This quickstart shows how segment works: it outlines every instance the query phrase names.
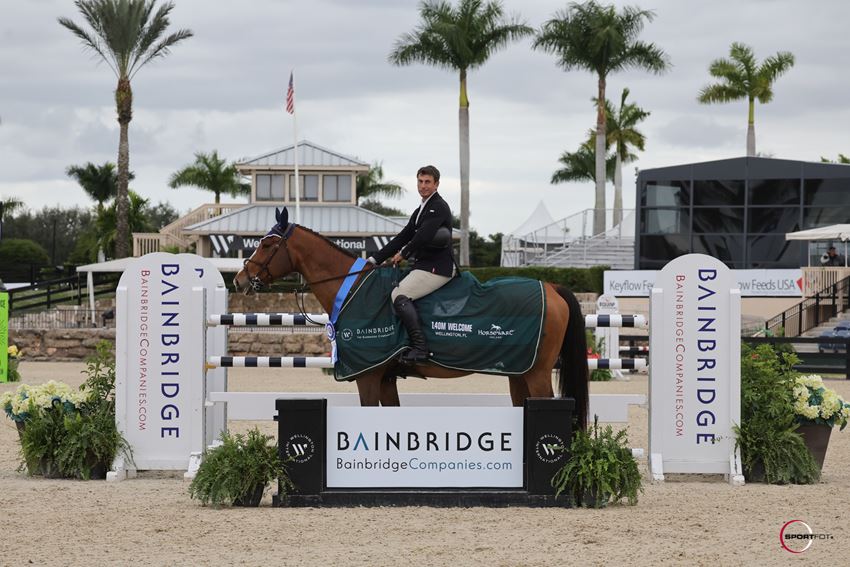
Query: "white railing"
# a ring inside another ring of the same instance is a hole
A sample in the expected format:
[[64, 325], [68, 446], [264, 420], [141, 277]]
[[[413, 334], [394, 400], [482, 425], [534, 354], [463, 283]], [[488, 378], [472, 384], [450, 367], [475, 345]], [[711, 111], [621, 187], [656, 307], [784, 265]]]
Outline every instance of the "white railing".
[[[635, 231], [635, 216], [634, 209], [622, 209], [623, 221], [604, 232], [593, 235], [593, 221], [594, 209], [587, 209], [523, 235], [504, 235], [502, 241], [502, 266], [521, 266], [533, 264], [549, 265], [549, 257], [561, 253], [566, 249], [580, 246], [584, 248], [583, 257], [587, 258], [587, 251], [603, 241], [618, 240], [628, 240], [633, 242]], [[614, 209], [605, 209], [606, 226], [613, 226]]]
[[192, 243], [196, 241], [197, 237], [184, 234], [185, 227], [238, 210], [246, 206], [246, 204], [217, 204], [213, 203], [202, 205], [164, 227], [157, 233], [133, 233], [133, 256], [138, 257], [150, 253], [160, 251], [168, 247], [175, 247], [182, 251], [188, 249]]

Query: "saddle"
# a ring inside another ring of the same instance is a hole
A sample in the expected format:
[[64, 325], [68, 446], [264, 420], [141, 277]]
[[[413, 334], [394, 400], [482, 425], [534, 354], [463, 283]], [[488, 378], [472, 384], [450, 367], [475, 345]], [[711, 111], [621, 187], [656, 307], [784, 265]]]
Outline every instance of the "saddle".
[[[503, 375], [520, 375], [528, 371], [535, 363], [542, 333], [545, 298], [542, 283], [536, 280], [512, 277], [495, 279], [482, 284], [470, 272], [464, 272], [436, 291], [416, 302], [432, 356], [430, 362], [444, 367], [461, 371]], [[369, 272], [349, 294], [340, 311], [335, 328], [337, 356], [334, 371], [337, 381], [355, 380], [361, 374], [384, 364], [408, 347], [407, 331], [393, 312], [389, 297], [402, 274], [398, 270], [380, 269]]]

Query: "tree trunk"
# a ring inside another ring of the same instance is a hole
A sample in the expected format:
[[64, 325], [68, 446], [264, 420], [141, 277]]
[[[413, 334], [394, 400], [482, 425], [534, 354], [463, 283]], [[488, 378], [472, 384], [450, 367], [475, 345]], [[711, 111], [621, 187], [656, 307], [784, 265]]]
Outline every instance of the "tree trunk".
[[754, 110], [755, 104], [754, 99], [750, 99], [749, 102], [748, 123], [747, 136], [747, 157], [754, 157], [756, 154], [755, 134], [754, 125]]
[[595, 152], [595, 180], [596, 184], [593, 223], [593, 235], [605, 232], [605, 209], [606, 161], [606, 128], [605, 95], [606, 82], [604, 77], [600, 77], [598, 83], [598, 97], [597, 120]]
[[466, 78], [466, 69], [460, 71], [460, 96], [459, 119], [459, 141], [461, 196], [461, 204], [460, 217], [462, 234], [460, 244], [460, 266], [470, 266], [469, 247], [469, 176], [470, 154], [469, 117], [469, 102], [467, 97]]
[[622, 207], [622, 162], [620, 152], [617, 151], [616, 156], [614, 178], [614, 192], [613, 217], [612, 226], [618, 226], [622, 221], [623, 214]]
[[116, 106], [120, 128], [117, 165], [118, 175], [118, 183], [116, 201], [116, 226], [115, 259], [129, 257], [129, 244], [130, 240], [129, 227], [129, 196], [128, 192], [129, 172], [129, 151], [128, 132], [129, 124], [132, 118], [132, 92], [129, 78], [120, 78], [115, 94]]

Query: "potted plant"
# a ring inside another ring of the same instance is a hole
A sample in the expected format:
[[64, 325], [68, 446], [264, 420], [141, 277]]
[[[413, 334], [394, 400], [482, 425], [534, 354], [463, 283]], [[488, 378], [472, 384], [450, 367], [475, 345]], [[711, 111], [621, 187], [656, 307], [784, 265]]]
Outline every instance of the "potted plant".
[[794, 385], [797, 374], [792, 367], [800, 360], [792, 353], [779, 351], [766, 343], [753, 348], [744, 343], [741, 353], [741, 423], [734, 427], [736, 442], [741, 451], [744, 474], [747, 479], [753, 481], [763, 481], [770, 484], [810, 484], [819, 480], [820, 474], [817, 466], [797, 429], [798, 424], [794, 406]]
[[0, 399], [0, 404], [18, 428], [23, 464], [31, 475], [40, 474], [51, 477], [88, 478], [105, 478], [105, 472], [118, 453], [122, 451], [131, 459], [129, 445], [117, 429], [114, 404], [115, 365], [110, 343], [103, 341], [97, 345], [96, 354], [87, 360], [87, 381], [76, 391], [66, 384], [53, 381], [40, 385], [21, 384], [15, 392], [7, 392]]
[[589, 431], [575, 430], [571, 444], [569, 460], [557, 471], [551, 482], [556, 491], [556, 497], [565, 492], [572, 497], [574, 503], [578, 506], [601, 508], [612, 502], [617, 502], [625, 498], [629, 505], [636, 505], [638, 498], [638, 493], [642, 491], [642, 478], [636, 461], [629, 447], [626, 430], [620, 430], [615, 433], [610, 425], [600, 429], [597, 416], [595, 416], [593, 426]]
[[8, 417], [16, 422], [21, 446], [22, 464], [32, 476], [39, 474], [49, 477], [59, 477], [63, 476], [58, 463], [58, 452], [65, 438], [64, 420], [66, 415], [75, 411], [82, 398], [79, 393], [66, 384], [52, 380], [44, 384], [34, 386], [25, 384], [20, 385], [16, 391], [4, 394], [1, 401]]
[[282, 492], [292, 487], [284, 465], [279, 456], [277, 446], [269, 443], [274, 437], [263, 434], [255, 427], [245, 435], [225, 432], [221, 435], [220, 444], [205, 451], [202, 462], [189, 488], [191, 498], [199, 499], [203, 505], [211, 504], [216, 507], [226, 504], [241, 506], [258, 506], [267, 484], [277, 478], [280, 482], [280, 488]]
[[77, 405], [76, 411], [66, 415], [64, 420], [65, 438], [57, 453], [59, 466], [66, 475], [82, 479], [104, 479], [108, 469], [118, 454], [122, 453], [132, 461], [131, 451], [128, 443], [118, 429], [115, 418], [115, 359], [111, 344], [105, 340], [96, 345], [96, 353], [86, 360], [86, 369], [87, 379], [80, 388], [82, 398]]
[[8, 362], [8, 372], [7, 376], [8, 382], [16, 382], [20, 380], [20, 374], [18, 370], [18, 364], [23, 352], [18, 349], [16, 345], [10, 345], [7, 350]]
[[798, 431], [812, 454], [820, 470], [822, 468], [832, 428], [837, 425], [843, 430], [846, 426], [850, 417], [850, 405], [846, 402], [834, 391], [825, 386], [822, 379], [819, 375], [802, 375], [796, 377], [793, 384], [793, 398], [795, 419], [799, 426]]

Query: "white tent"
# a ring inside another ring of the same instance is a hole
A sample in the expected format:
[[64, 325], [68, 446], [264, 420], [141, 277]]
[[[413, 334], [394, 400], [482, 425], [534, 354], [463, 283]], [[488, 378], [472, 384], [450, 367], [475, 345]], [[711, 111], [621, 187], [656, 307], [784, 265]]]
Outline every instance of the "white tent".
[[515, 267], [521, 265], [529, 240], [533, 240], [535, 245], [560, 244], [564, 239], [563, 234], [555, 231], [550, 235], [539, 231], [555, 223], [553, 218], [544, 204], [542, 199], [528, 218], [517, 228], [503, 235], [501, 251], [501, 266]]
[[837, 240], [847, 242], [850, 238], [850, 224], [837, 224], [828, 226], [810, 229], [788, 233], [786, 233], [786, 240], [805, 240], [809, 241], [828, 240]]
[[[844, 243], [844, 254], [845, 266], [847, 266], [847, 243], [850, 238], [850, 224], [837, 224], [828, 226], [810, 229], [788, 233], [786, 233], [786, 240], [825, 241], [840, 241]], [[811, 259], [811, 253], [807, 254]]]

